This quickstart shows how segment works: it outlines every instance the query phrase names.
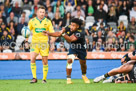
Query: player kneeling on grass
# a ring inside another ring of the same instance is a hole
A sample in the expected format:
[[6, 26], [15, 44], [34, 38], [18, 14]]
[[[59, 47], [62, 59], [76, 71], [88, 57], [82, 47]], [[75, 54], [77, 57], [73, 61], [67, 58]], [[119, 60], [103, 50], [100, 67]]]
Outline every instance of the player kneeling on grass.
[[78, 57], [80, 62], [82, 73], [82, 77], [85, 83], [90, 83], [89, 79], [86, 76], [87, 65], [86, 64], [86, 58], [87, 54], [85, 46], [86, 42], [85, 41], [85, 32], [83, 31], [81, 26], [82, 26], [83, 21], [77, 18], [73, 18], [75, 19], [72, 19], [71, 24], [70, 26], [63, 28], [62, 29], [60, 32], [50, 33], [46, 31], [43, 31], [44, 34], [47, 35], [55, 37], [58, 37], [63, 36], [66, 40], [66, 41], [70, 43], [69, 53], [68, 54], [67, 61], [67, 65], [66, 69], [67, 73], [67, 84], [72, 84], [71, 78], [72, 66], [73, 63], [75, 58]]
[[[94, 79], [94, 82], [100, 82], [98, 81], [105, 80], [102, 82], [105, 83], [111, 82], [120, 83], [136, 83], [136, 51], [129, 53], [124, 56], [121, 60], [121, 62], [123, 65], [118, 68], [113, 69], [104, 75], [97, 77]], [[121, 74], [122, 73], [126, 74], [125, 75], [121, 77], [119, 77], [115, 79], [110, 79], [106, 81], [106, 80], [103, 79], [106, 79], [108, 77], [118, 75], [116, 74]]]

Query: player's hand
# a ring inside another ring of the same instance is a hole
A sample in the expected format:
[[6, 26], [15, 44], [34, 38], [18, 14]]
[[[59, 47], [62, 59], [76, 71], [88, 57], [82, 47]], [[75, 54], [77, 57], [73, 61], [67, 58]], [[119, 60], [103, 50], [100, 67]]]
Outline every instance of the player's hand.
[[65, 33], [66, 30], [65, 27], [62, 27], [61, 34]]
[[48, 31], [43, 31], [42, 33], [47, 36], [48, 36]]

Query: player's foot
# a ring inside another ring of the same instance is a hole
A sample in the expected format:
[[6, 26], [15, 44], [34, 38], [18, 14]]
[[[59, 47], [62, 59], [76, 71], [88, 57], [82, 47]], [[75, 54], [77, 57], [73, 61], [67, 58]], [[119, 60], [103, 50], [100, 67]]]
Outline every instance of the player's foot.
[[48, 82], [46, 80], [42, 80], [42, 83], [46, 84]]
[[82, 79], [83, 79], [85, 83], [90, 83], [90, 80], [85, 76], [87, 75], [83, 76], [82, 75]]
[[67, 84], [71, 84], [74, 83], [70, 80], [72, 79], [67, 79]]
[[104, 75], [101, 76], [97, 77], [93, 80], [95, 83], [96, 83], [100, 81], [105, 79]]
[[32, 83], [37, 83], [37, 79], [35, 78], [34, 78], [29, 82]]
[[112, 75], [110, 78], [103, 81], [103, 83], [112, 83], [114, 78]]

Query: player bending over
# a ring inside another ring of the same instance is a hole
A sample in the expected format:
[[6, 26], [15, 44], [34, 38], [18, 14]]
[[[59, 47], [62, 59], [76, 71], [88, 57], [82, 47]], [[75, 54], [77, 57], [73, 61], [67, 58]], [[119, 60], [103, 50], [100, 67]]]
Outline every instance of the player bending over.
[[[129, 53], [124, 56], [121, 60], [121, 62], [123, 65], [118, 68], [113, 69], [107, 73], [101, 76], [95, 78], [94, 81], [94, 82], [98, 82], [107, 78], [107, 77], [114, 76], [118, 74], [125, 73], [123, 74], [127, 74], [123, 76], [115, 79], [111, 79], [113, 80], [108, 82], [123, 83], [136, 83], [136, 51], [133, 52]], [[103, 83], [106, 83], [106, 81], [104, 82], [103, 80]]]
[[71, 78], [72, 66], [73, 63], [75, 58], [78, 57], [80, 62], [82, 73], [82, 77], [85, 83], [90, 83], [89, 79], [86, 76], [87, 65], [86, 64], [86, 58], [87, 54], [85, 46], [86, 42], [85, 41], [85, 33], [82, 29], [81, 27], [82, 25], [82, 20], [78, 19], [79, 18], [74, 18], [73, 20], [72, 18], [71, 25], [65, 28], [61, 28], [63, 29], [59, 32], [51, 33], [44, 31], [46, 32], [42, 32], [46, 35], [52, 36], [54, 37], [58, 37], [63, 36], [70, 45], [69, 52], [67, 58], [67, 65], [66, 69], [67, 73], [67, 84], [72, 84]]
[[[46, 83], [46, 79], [48, 71], [48, 59], [49, 51], [48, 36], [43, 35], [42, 31], [48, 31], [52, 33], [54, 32], [53, 27], [51, 21], [46, 18], [45, 17], [45, 10], [44, 6], [40, 6], [37, 11], [37, 17], [34, 18], [29, 21], [28, 26], [30, 30], [31, 30], [33, 34], [32, 38], [31, 49], [30, 48], [31, 54], [31, 69], [33, 77], [33, 79], [29, 82], [31, 83], [35, 83], [37, 82], [36, 69], [36, 64], [35, 62], [36, 58], [39, 54], [39, 52], [42, 57], [43, 69], [43, 79], [42, 83]], [[52, 43], [53, 44], [55, 40], [56, 39], [52, 37], [50, 41], [50, 43]], [[54, 46], [53, 48], [52, 46], [51, 51], [54, 50]]]

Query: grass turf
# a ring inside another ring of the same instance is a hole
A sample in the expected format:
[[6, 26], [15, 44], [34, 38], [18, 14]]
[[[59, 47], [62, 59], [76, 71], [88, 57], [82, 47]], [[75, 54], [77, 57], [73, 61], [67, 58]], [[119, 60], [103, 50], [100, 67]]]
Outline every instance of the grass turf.
[[73, 84], [68, 85], [66, 84], [66, 80], [46, 80], [49, 82], [46, 84], [42, 84], [40, 79], [39, 81], [38, 79], [38, 83], [34, 84], [30, 84], [29, 81], [31, 80], [0, 80], [0, 91], [136, 91], [136, 84], [118, 84], [110, 83], [106, 84], [98, 83], [93, 83], [92, 79], [90, 84], [85, 84], [82, 79], [75, 79], [71, 81], [73, 81]]

